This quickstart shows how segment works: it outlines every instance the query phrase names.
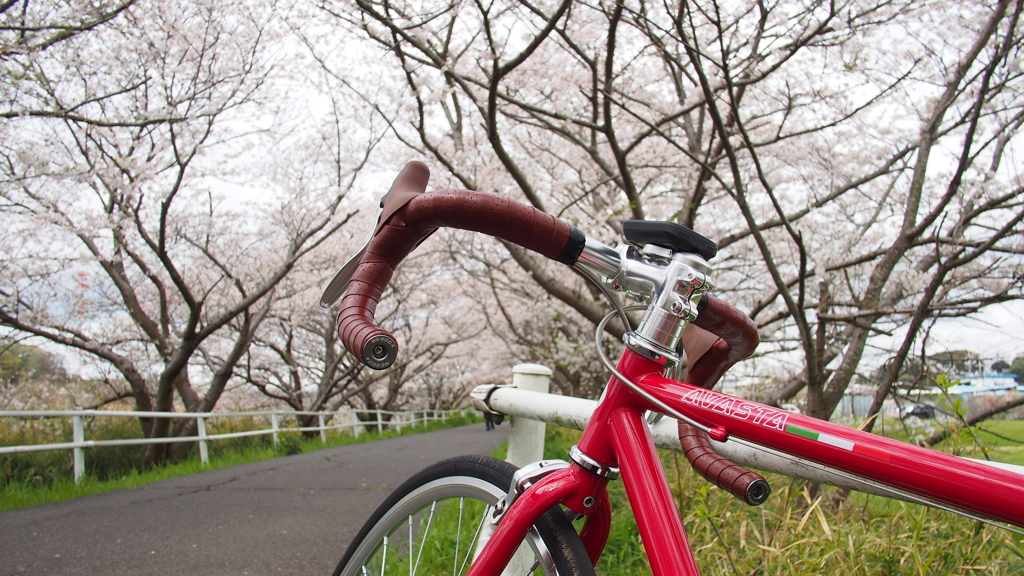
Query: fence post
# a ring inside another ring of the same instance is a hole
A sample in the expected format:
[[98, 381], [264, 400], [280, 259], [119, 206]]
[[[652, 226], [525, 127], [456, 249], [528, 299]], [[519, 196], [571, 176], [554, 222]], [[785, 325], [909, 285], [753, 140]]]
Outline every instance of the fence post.
[[381, 410], [376, 410], [377, 424], [377, 430], [379, 435], [382, 435], [383, 431], [383, 425], [382, 414]]
[[353, 436], [357, 438], [361, 435], [364, 430], [364, 426], [363, 421], [359, 417], [358, 413], [355, 409], [351, 411], [351, 416], [355, 423], [350, 425]]
[[[74, 482], [78, 483], [84, 476], [85, 471], [84, 448], [80, 446], [76, 446], [73, 450]], [[77, 444], [84, 444], [84, 426], [81, 414], [72, 416], [73, 430], [73, 442]]]
[[273, 434], [273, 441], [275, 446], [279, 444], [279, 429], [278, 414], [274, 413], [271, 416], [271, 423]]
[[198, 435], [200, 439], [199, 442], [199, 447], [201, 463], [205, 466], [209, 464], [208, 446], [206, 438], [207, 436], [207, 432], [204, 417], [197, 417], [197, 425]]
[[[507, 461], [519, 467], [543, 459], [545, 428], [545, 423], [538, 421], [514, 416], [510, 416], [510, 429], [507, 453]], [[521, 364], [513, 367], [513, 385], [520, 389], [545, 393], [549, 392], [551, 370], [546, 367], [535, 364]]]
[[322, 443], [326, 443], [327, 440], [326, 435], [324, 415], [320, 412], [318, 415], [318, 420], [320, 431], [320, 435]]

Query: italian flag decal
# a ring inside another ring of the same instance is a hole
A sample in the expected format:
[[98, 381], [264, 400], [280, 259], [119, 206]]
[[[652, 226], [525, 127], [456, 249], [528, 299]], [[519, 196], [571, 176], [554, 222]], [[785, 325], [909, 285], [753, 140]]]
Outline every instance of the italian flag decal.
[[785, 432], [797, 435], [826, 444], [862, 455], [886, 462], [890, 461], [891, 455], [880, 450], [852, 442], [848, 440], [827, 434], [813, 431], [789, 424], [785, 428]]

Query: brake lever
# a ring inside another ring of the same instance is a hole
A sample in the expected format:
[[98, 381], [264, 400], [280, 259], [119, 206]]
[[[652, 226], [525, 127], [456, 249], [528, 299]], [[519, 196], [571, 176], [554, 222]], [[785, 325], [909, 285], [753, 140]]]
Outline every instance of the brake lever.
[[330, 308], [344, 293], [371, 241], [376, 232], [375, 228], [374, 233], [361, 250], [344, 265], [329, 283], [322, 296], [319, 303], [322, 308]]
[[320, 300], [320, 307], [329, 308], [342, 297], [363, 256], [374, 238], [381, 228], [393, 214], [403, 207], [414, 197], [424, 192], [429, 180], [429, 168], [421, 162], [413, 161], [407, 164], [396, 178], [388, 192], [381, 200], [380, 205], [382, 209], [374, 229], [364, 247], [343, 266], [328, 285]]

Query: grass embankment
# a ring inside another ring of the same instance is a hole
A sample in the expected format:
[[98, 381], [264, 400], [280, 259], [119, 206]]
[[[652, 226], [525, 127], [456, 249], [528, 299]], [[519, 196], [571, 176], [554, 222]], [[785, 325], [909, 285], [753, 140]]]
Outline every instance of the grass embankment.
[[[329, 432], [326, 444], [319, 437], [307, 438], [283, 428], [279, 443], [275, 446], [270, 435], [209, 442], [210, 462], [206, 466], [199, 461], [198, 450], [193, 450], [188, 459], [177, 463], [161, 465], [148, 470], [139, 470], [143, 448], [138, 446], [93, 448], [85, 451], [87, 475], [77, 485], [73, 480], [71, 450], [25, 453], [0, 456], [0, 512], [134, 486], [233, 465], [252, 462], [340, 446], [360, 443], [464, 425], [481, 421], [474, 412], [467, 415], [382, 433], [366, 432], [358, 436], [345, 433]], [[8, 422], [0, 431], [1, 445], [20, 445], [62, 441], [70, 441], [70, 423], [53, 420], [15, 427]], [[93, 440], [141, 437], [138, 421], [125, 419], [112, 422], [94, 422], [86, 437]], [[208, 428], [210, 435], [255, 428], [243, 422], [226, 420]]]
[[989, 456], [994, 460], [1019, 465], [1024, 465], [1024, 421], [1014, 420], [992, 420], [975, 427], [976, 432], [983, 443], [989, 447]]
[[[934, 448], [956, 455], [980, 459], [990, 459], [995, 461], [1024, 466], [1024, 420], [1002, 420], [994, 419], [985, 421], [972, 427], [970, 431], [966, 429], [960, 429]], [[878, 432], [902, 441], [919, 440], [932, 436], [943, 426], [934, 420], [922, 420], [910, 418], [905, 421], [886, 420]]]
[[[773, 474], [767, 476], [775, 492], [762, 507], [750, 507], [697, 476], [681, 454], [665, 451], [660, 455], [702, 574], [714, 575], [839, 574], [846, 576], [953, 574], [1003, 575], [1024, 574], [1024, 537], [953, 514], [855, 492], [839, 504], [833, 501], [839, 496], [838, 489], [823, 486], [812, 496], [813, 487], [804, 482]], [[625, 576], [650, 574], [646, 556], [620, 480], [608, 484], [614, 515], [611, 535], [597, 574]], [[549, 426], [544, 458], [566, 459], [568, 448], [578, 440], [579, 432]], [[998, 421], [982, 426], [1014, 439], [1024, 436], [1024, 422]], [[982, 457], [966, 444], [957, 444], [956, 451], [965, 456]], [[1013, 443], [993, 436], [990, 454], [998, 453], [1003, 460], [998, 442]]]

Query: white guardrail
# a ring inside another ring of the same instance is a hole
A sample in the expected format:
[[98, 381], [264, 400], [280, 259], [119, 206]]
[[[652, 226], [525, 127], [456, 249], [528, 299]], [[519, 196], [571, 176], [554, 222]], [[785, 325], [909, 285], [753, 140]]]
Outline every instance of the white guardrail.
[[[352, 428], [354, 434], [359, 435], [364, 427], [375, 425], [379, 434], [386, 428], [395, 428], [400, 430], [404, 427], [448, 418], [465, 410], [425, 410], [402, 412], [375, 410], [349, 410], [342, 412], [327, 412], [261, 411], [224, 413], [146, 412], [94, 410], [67, 410], [63, 411], [0, 411], [0, 418], [36, 419], [41, 418], [72, 418], [73, 442], [10, 446], [0, 446], [0, 454], [73, 449], [75, 483], [85, 475], [84, 449], [103, 446], [118, 446], [189, 442], [198, 442], [202, 464], [209, 464], [208, 441], [272, 434], [274, 445], [279, 444], [280, 433], [318, 431], [322, 442], [326, 442], [326, 431]], [[98, 417], [196, 419], [198, 436], [159, 438], [144, 438], [113, 440], [85, 440], [85, 419]], [[206, 421], [211, 419], [264, 417], [269, 420], [270, 428], [220, 434], [207, 434]], [[280, 427], [280, 417], [309, 416], [317, 416], [318, 425], [306, 427]], [[375, 415], [374, 419], [360, 421], [357, 416], [354, 422], [326, 425], [327, 420], [349, 414]]]

